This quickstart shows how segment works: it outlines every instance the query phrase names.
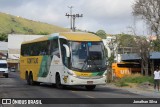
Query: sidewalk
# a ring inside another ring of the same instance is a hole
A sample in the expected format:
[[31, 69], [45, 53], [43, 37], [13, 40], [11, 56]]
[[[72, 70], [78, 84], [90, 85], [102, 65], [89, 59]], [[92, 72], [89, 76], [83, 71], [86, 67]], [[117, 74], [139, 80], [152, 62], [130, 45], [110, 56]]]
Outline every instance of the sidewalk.
[[124, 87], [119, 87], [115, 85], [113, 84], [115, 83], [107, 83], [106, 87], [117, 89], [120, 89], [129, 91], [129, 92], [137, 94], [151, 98], [160, 98], [160, 90], [159, 92], [155, 92], [153, 86], [145, 86], [147, 87], [143, 86], [129, 87], [130, 86]]

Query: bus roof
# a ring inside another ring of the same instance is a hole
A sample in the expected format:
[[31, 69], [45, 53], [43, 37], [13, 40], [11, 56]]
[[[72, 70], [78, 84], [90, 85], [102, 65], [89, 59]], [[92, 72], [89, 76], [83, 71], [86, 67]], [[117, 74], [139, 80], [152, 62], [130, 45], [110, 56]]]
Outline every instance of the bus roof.
[[76, 32], [64, 32], [60, 33], [56, 33], [49, 35], [43, 36], [45, 37], [40, 37], [40, 38], [29, 41], [26, 41], [21, 44], [23, 44], [35, 42], [43, 41], [48, 40], [53, 37], [65, 38], [65, 39], [73, 41], [101, 41], [103, 40], [99, 37], [95, 35], [90, 33]]
[[65, 37], [69, 40], [74, 41], [101, 41], [103, 40], [99, 37], [95, 35], [90, 33], [76, 32], [69, 32], [67, 33], [60, 33], [60, 36], [64, 36]]

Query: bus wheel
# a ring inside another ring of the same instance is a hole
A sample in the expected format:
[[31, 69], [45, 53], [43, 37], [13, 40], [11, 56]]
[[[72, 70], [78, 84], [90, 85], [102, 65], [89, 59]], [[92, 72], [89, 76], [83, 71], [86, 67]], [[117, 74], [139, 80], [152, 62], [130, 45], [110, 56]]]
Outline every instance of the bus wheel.
[[61, 85], [60, 75], [58, 74], [56, 74], [56, 87], [60, 89], [63, 88], [62, 83]]
[[5, 78], [8, 78], [8, 74], [5, 74]]
[[28, 85], [30, 85], [28, 73], [26, 71], [25, 77]]
[[95, 89], [96, 85], [86, 85], [85, 88], [90, 91], [91, 90]]
[[34, 80], [34, 85], [40, 85], [40, 82], [35, 82]]
[[34, 85], [34, 83], [32, 73], [30, 73], [29, 76], [28, 80], [29, 84], [30, 85]]

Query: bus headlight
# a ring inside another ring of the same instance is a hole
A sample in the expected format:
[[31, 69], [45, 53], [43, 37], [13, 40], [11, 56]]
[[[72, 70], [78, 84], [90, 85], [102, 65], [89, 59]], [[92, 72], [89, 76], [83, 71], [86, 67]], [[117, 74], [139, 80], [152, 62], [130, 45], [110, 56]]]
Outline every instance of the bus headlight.
[[69, 70], [68, 69], [67, 73], [72, 76], [76, 77], [76, 75], [73, 71]]

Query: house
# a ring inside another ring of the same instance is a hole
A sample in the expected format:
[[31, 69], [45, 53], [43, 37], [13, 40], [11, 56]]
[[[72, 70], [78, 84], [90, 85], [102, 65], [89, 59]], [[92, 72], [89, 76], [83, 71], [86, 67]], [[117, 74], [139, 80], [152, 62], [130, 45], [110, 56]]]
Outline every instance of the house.
[[16, 67], [14, 68], [19, 69], [19, 63], [20, 53], [21, 43], [25, 41], [28, 41], [39, 38], [45, 35], [31, 35], [17, 34], [9, 34], [8, 37], [8, 58], [7, 60], [9, 67]]
[[0, 59], [3, 59], [1, 58], [5, 59], [4, 58], [7, 59], [8, 51], [8, 42], [4, 42], [0, 41]]

